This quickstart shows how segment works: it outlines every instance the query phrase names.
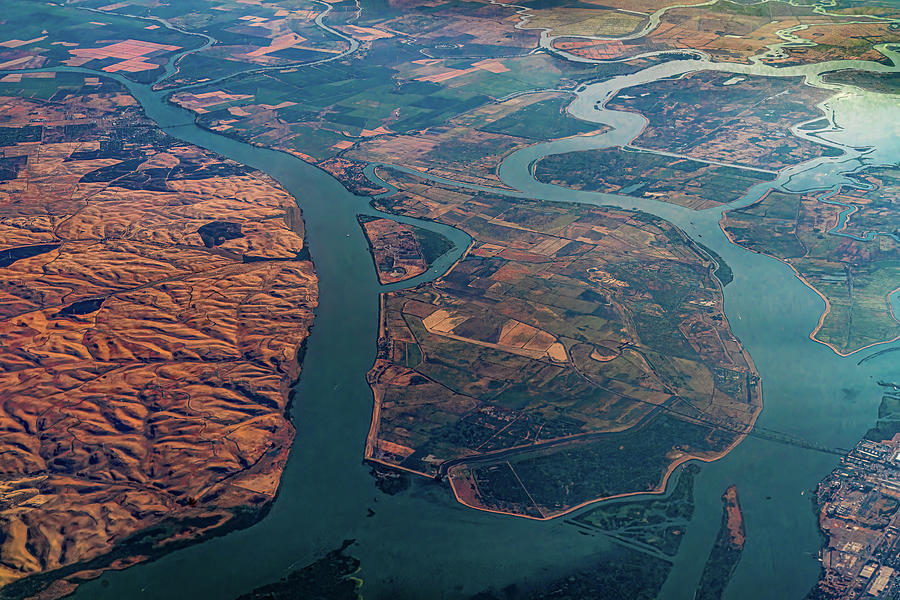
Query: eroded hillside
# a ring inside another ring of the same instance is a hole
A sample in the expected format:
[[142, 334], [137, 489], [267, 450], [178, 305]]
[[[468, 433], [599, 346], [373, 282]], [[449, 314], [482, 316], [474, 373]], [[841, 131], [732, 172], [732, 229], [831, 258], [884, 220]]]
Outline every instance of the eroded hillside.
[[[264, 175], [172, 138], [144, 120], [133, 99], [110, 84], [89, 85], [55, 95], [52, 101], [0, 97], [0, 429], [5, 443], [0, 468], [0, 529], [3, 538], [0, 585], [53, 570], [52, 580], [88, 567], [122, 566], [153, 552], [221, 528], [254, 521], [274, 496], [294, 433], [287, 416], [289, 386], [298, 376], [298, 351], [309, 331], [317, 298], [316, 278], [305, 247], [302, 220], [293, 198]], [[40, 589], [41, 576], [5, 588], [14, 594]], [[54, 584], [55, 596], [74, 586], [64, 579]], [[153, 544], [138, 535], [154, 527]]]

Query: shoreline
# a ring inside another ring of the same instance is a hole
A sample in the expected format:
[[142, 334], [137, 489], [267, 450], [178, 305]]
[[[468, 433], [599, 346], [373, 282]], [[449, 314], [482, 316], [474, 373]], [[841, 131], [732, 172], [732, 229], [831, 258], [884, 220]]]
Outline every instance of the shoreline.
[[[828, 298], [819, 290], [806, 280], [793, 264], [787, 260], [768, 253], [749, 248], [735, 241], [733, 237], [724, 226], [727, 211], [723, 211], [722, 216], [719, 222], [720, 228], [730, 243], [747, 251], [773, 259], [790, 268], [796, 278], [823, 300], [825, 307], [819, 316], [817, 324], [808, 336], [811, 341], [825, 346], [832, 350], [838, 357], [845, 358], [862, 351], [878, 346], [895, 342], [900, 340], [900, 334], [891, 339], [875, 342], [848, 352], [842, 352], [834, 345], [816, 337], [831, 310], [831, 304]], [[885, 298], [890, 313], [894, 320], [900, 322], [897, 318], [890, 298], [900, 291], [900, 287], [889, 292]], [[752, 204], [758, 204], [764, 197]]]

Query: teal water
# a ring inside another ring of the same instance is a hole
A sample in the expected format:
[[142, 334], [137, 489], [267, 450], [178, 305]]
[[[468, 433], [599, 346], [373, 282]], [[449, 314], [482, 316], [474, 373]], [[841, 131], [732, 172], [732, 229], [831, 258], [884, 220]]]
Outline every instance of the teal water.
[[[167, 555], [154, 562], [107, 574], [80, 587], [76, 599], [228, 599], [273, 580], [339, 546], [346, 537], [358, 541], [348, 552], [360, 558], [366, 598], [459, 598], [486, 588], [550, 577], [614, 547], [603, 537], [584, 537], [561, 519], [541, 522], [477, 512], [457, 504], [446, 486], [419, 479], [408, 492], [390, 498], [377, 491], [361, 459], [373, 401], [364, 377], [375, 356], [379, 286], [356, 215], [377, 213], [324, 172], [286, 154], [255, 147], [195, 127], [191, 114], [166, 103], [162, 94], [122, 79], [150, 117], [172, 135], [269, 173], [297, 198], [307, 224], [307, 240], [319, 277], [319, 306], [299, 382], [293, 417], [299, 431], [272, 511], [257, 525]], [[735, 279], [726, 289], [726, 313], [734, 330], [755, 360], [763, 381], [764, 409], [757, 426], [793, 434], [824, 446], [851, 447], [874, 421], [881, 393], [873, 381], [899, 375], [890, 353], [856, 366], [860, 356], [842, 358], [808, 339], [824, 304], [781, 263], [730, 244], [718, 227], [719, 210], [694, 212], [651, 200], [570, 190], [535, 182], [530, 168], [534, 161], [549, 153], [627, 143], [642, 125], [640, 116], [593, 109], [600, 93], [666, 75], [664, 69], [587, 87], [570, 109], [575, 113], [583, 102], [595, 117], [618, 127], [607, 135], [536, 145], [509, 156], [499, 172], [505, 182], [531, 197], [636, 208], [664, 217], [719, 254], [732, 268]], [[668, 599], [690, 599], [719, 525], [721, 494], [729, 484], [738, 484], [748, 535], [743, 557], [728, 592], [729, 600], [757, 599], [762, 588], [772, 600], [801, 598], [817, 579], [819, 536], [809, 492], [836, 463], [838, 457], [752, 437], [720, 461], [703, 466], [694, 492], [698, 506], [661, 597]], [[776, 184], [833, 187], [857, 158], [850, 154], [838, 160], [813, 161], [780, 177]], [[402, 219], [447, 235], [457, 246], [428, 273], [402, 285], [413, 285], [442, 273], [470, 241], [464, 233], [438, 224]], [[749, 203], [765, 191], [768, 184], [756, 186], [739, 204]]]
[[[634, 208], [662, 216], [720, 255], [734, 271], [735, 279], [725, 290], [726, 314], [733, 329], [753, 358], [762, 377], [764, 408], [756, 427], [784, 432], [832, 448], [851, 448], [873, 422], [881, 395], [873, 380], [900, 372], [888, 353], [857, 367], [857, 361], [871, 351], [844, 358], [808, 339], [825, 304], [784, 265], [731, 244], [718, 226], [723, 210], [753, 204], [771, 187], [796, 191], [829, 190], [849, 181], [848, 176], [864, 165], [900, 163], [897, 128], [900, 123], [900, 104], [896, 97], [860, 94], [842, 95], [824, 104], [832, 126], [803, 136], [816, 135], [846, 152], [840, 157], [814, 159], [783, 171], [775, 181], [756, 185], [741, 199], [719, 208], [695, 211], [651, 200], [571, 190], [535, 181], [532, 166], [545, 155], [629, 144], [642, 131], [646, 120], [642, 115], [605, 109], [604, 102], [620, 89], [698, 69], [697, 61], [675, 61], [583, 89], [568, 110], [577, 117], [613, 125], [614, 130], [599, 136], [564, 139], [523, 149], [506, 158], [499, 171], [503, 182], [531, 197]], [[743, 556], [725, 598], [757, 600], [763, 588], [766, 598], [802, 598], [820, 571], [815, 557], [821, 542], [810, 492], [835, 463], [836, 457], [750, 437], [725, 458], [703, 468], [696, 486], [697, 509], [660, 599], [690, 599], [718, 529], [721, 506], [718, 498], [731, 483], [738, 486], [748, 534]], [[704, 63], [701, 68], [777, 76], [804, 76], [807, 82], [820, 83], [819, 74], [835, 67], [834, 63], [776, 70], [769, 67]], [[892, 68], [853, 63], [857, 67], [896, 71]], [[873, 118], [884, 125], [872, 128]]]
[[[399, 218], [448, 236], [456, 248], [437, 261], [428, 273], [398, 285], [382, 286], [377, 282], [367, 244], [356, 219], [357, 214], [380, 214], [369, 206], [369, 199], [352, 195], [327, 173], [287, 154], [252, 146], [194, 127], [191, 114], [164, 102], [163, 95], [141, 85], [121, 80], [141, 103], [147, 115], [172, 135], [268, 173], [296, 197], [304, 215], [308, 243], [319, 278], [319, 307], [307, 348], [293, 412], [297, 435], [273, 510], [257, 525], [168, 555], [156, 561], [120, 572], [112, 572], [80, 587], [74, 598], [97, 599], [227, 599], [273, 580], [337, 547], [348, 537], [359, 541], [348, 551], [362, 560], [367, 598], [423, 598], [452, 598], [475, 593], [491, 585], [541, 578], [612, 547], [606, 540], [581, 536], [563, 521], [538, 522], [477, 512], [457, 504], [447, 487], [419, 479], [407, 493], [389, 498], [378, 491], [362, 460], [373, 400], [364, 376], [375, 358], [379, 293], [436, 277], [450, 267], [470, 241], [465, 233], [436, 223]], [[366, 517], [370, 507], [376, 515]]]

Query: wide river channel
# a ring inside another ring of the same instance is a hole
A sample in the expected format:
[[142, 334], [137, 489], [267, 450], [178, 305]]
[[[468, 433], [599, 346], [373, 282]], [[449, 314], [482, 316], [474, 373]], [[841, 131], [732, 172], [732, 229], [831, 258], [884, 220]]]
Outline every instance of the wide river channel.
[[[105, 575], [80, 587], [76, 599], [229, 600], [257, 586], [269, 583], [339, 547], [344, 539], [357, 540], [347, 551], [361, 560], [366, 599], [459, 598], [515, 582], [541, 581], [615, 551], [614, 542], [602, 536], [584, 536], [562, 518], [543, 522], [479, 512], [457, 504], [446, 485], [418, 479], [408, 491], [388, 497], [377, 490], [362, 457], [373, 401], [364, 376], [375, 358], [379, 293], [397, 287], [379, 285], [357, 215], [378, 213], [325, 172], [287, 154], [252, 146], [195, 126], [192, 114], [167, 103], [163, 92], [119, 79], [141, 103], [148, 117], [176, 137], [268, 173], [293, 194], [304, 213], [309, 247], [319, 278], [319, 305], [297, 388], [293, 416], [298, 433], [272, 511], [256, 525], [171, 553], [157, 560]], [[790, 70], [738, 65], [722, 66], [696, 61], [674, 61], [581, 89], [569, 110], [576, 116], [613, 125], [616, 129], [602, 136], [573, 138], [530, 147], [508, 156], [500, 170], [503, 181], [531, 197], [634, 208], [661, 216], [719, 254], [733, 270], [734, 280], [725, 289], [726, 313], [733, 329], [753, 357], [763, 380], [764, 408], [756, 426], [784, 432], [826, 447], [851, 448], [874, 422], [881, 396], [878, 380], [900, 380], [895, 352], [857, 364], [861, 358], [899, 344], [885, 344], [843, 359], [809, 338], [825, 303], [782, 263], [730, 244], [718, 226], [722, 208], [696, 212], [652, 200], [574, 191], [535, 182], [530, 166], [546, 154], [626, 144], [641, 132], [643, 117], [604, 109], [602, 101], [618, 89], [703, 68], [770, 75], [809, 75], [844, 66], [889, 71], [880, 64], [844, 62]], [[690, 600], [719, 526], [722, 492], [736, 483], [744, 510], [747, 540], [741, 561], [726, 595], [728, 600], [801, 599], [820, 574], [816, 556], [821, 544], [811, 492], [838, 461], [838, 456], [750, 436], [722, 460], [703, 465], [695, 487], [696, 509], [661, 596], [667, 600]], [[864, 147], [867, 135], [877, 135], [875, 154], [853, 150], [838, 158], [814, 160], [781, 173], [776, 183], [757, 186], [730, 207], [754, 202], [772, 184], [794, 190], [832, 188], [864, 161], [898, 163], [897, 132], [866, 133], [873, 122], [900, 124], [896, 97], [865, 95], [847, 89], [827, 106], [832, 123], [818, 132], [802, 132], [843, 147]], [[469, 243], [468, 235], [446, 226], [416, 222], [449, 237], [457, 246], [424, 275], [402, 284], [410, 287], [441, 275]]]

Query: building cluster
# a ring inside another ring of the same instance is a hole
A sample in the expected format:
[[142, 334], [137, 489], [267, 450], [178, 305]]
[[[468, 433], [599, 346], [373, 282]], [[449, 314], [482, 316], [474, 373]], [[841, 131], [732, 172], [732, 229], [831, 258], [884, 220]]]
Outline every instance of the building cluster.
[[843, 459], [841, 464], [819, 486], [817, 491], [820, 525], [829, 540], [820, 557], [823, 568], [822, 578], [810, 598], [818, 599], [883, 599], [900, 600], [900, 489], [900, 433], [889, 440], [878, 442], [864, 439]]

